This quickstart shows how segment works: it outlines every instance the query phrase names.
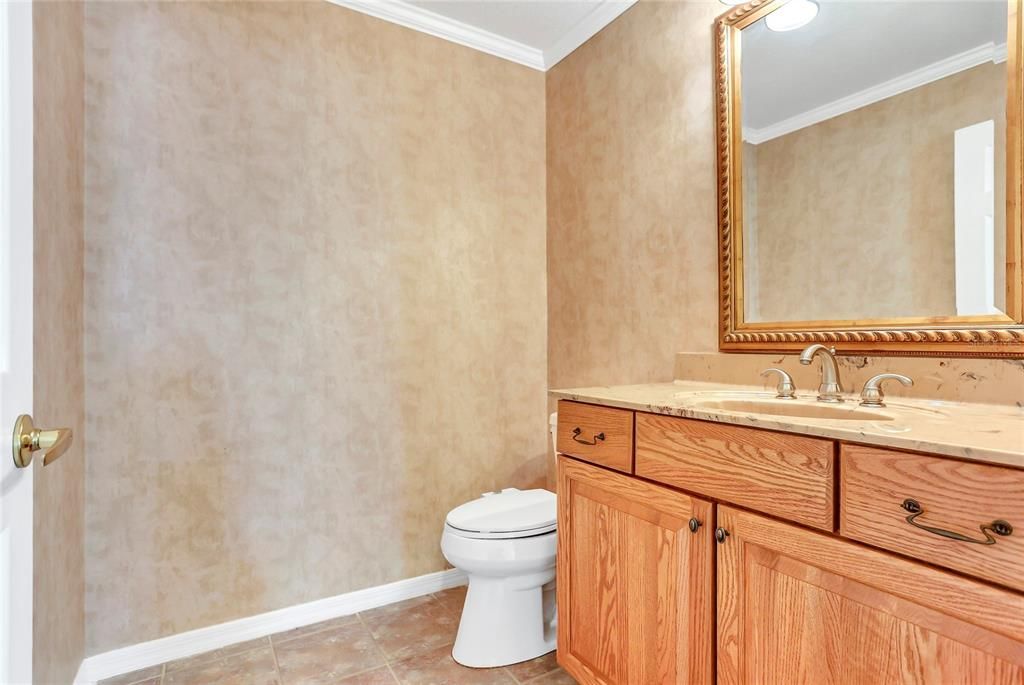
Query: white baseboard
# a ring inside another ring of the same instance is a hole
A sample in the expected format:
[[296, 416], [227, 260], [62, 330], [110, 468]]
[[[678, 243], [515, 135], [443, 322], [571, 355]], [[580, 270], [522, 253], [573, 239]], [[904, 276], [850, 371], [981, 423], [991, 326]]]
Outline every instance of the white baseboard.
[[86, 658], [82, 663], [74, 685], [87, 685], [97, 681], [248, 640], [413, 598], [467, 583], [465, 573], [457, 569], [450, 569], [314, 601], [165, 637], [113, 650]]

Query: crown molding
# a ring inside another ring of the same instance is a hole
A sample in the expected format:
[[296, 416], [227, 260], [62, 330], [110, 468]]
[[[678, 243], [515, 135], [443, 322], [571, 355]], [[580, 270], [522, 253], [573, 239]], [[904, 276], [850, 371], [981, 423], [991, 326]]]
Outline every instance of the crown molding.
[[635, 4], [639, 0], [605, 0], [600, 3], [551, 47], [543, 51], [545, 69], [549, 69], [570, 54]]
[[549, 49], [543, 50], [527, 45], [444, 16], [401, 0], [326, 0], [334, 4], [455, 43], [541, 71], [545, 71], [569, 54], [634, 4], [638, 0], [603, 0]]
[[999, 63], [1006, 60], [1007, 48], [1005, 43], [997, 45], [990, 42], [947, 58], [845, 97], [758, 129], [743, 127], [743, 141], [755, 144], [759, 144], [880, 101], [988, 62]]
[[334, 4], [483, 52], [541, 71], [545, 69], [543, 51], [438, 14], [399, 0], [326, 0]]

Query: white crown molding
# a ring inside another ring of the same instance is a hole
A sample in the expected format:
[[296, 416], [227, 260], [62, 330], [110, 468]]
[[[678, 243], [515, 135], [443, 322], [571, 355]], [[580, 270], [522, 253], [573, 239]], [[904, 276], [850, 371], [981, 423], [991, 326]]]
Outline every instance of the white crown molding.
[[543, 50], [521, 43], [400, 0], [326, 0], [334, 4], [474, 49], [544, 72], [565, 57], [633, 5], [638, 0], [603, 0], [549, 49]]
[[565, 34], [552, 46], [545, 50], [543, 54], [545, 69], [549, 69], [570, 54], [635, 4], [639, 0], [606, 0], [596, 5], [594, 9]]
[[334, 4], [471, 48], [541, 71], [545, 70], [544, 56], [541, 50], [424, 9], [399, 0], [326, 0]]
[[249, 640], [334, 618], [344, 616], [465, 584], [466, 576], [463, 571], [451, 569], [301, 604], [117, 649], [86, 658], [82, 663], [74, 682], [77, 685], [93, 684], [97, 681]]
[[1006, 44], [987, 43], [850, 95], [761, 128], [755, 129], [743, 127], [743, 138], [746, 143], [759, 144], [902, 93], [988, 62], [999, 63], [1006, 60], [1007, 50]]

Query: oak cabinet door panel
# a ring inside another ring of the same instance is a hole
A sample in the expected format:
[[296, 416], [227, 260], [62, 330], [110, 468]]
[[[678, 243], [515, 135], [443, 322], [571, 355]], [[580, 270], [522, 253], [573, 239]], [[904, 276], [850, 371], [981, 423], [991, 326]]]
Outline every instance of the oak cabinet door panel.
[[718, 525], [729, 534], [718, 547], [718, 681], [721, 685], [760, 684], [866, 685], [907, 683], [943, 685], [966, 684], [1024, 684], [1024, 600], [1022, 596], [847, 541], [727, 507], [719, 507]]
[[[713, 676], [712, 651], [713, 643], [712, 504], [678, 492], [561, 456], [559, 460], [558, 660], [583, 685], [711, 684]], [[692, 532], [691, 518], [701, 524]]]

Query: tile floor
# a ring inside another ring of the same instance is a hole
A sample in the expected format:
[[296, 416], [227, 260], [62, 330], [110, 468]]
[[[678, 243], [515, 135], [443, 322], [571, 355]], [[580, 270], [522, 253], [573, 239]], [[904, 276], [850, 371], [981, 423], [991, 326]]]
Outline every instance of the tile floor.
[[442, 685], [571, 685], [576, 682], [558, 667], [553, 653], [532, 661], [498, 669], [470, 669], [455, 664], [450, 655], [466, 590], [461, 587], [258, 639], [102, 681], [98, 685]]

